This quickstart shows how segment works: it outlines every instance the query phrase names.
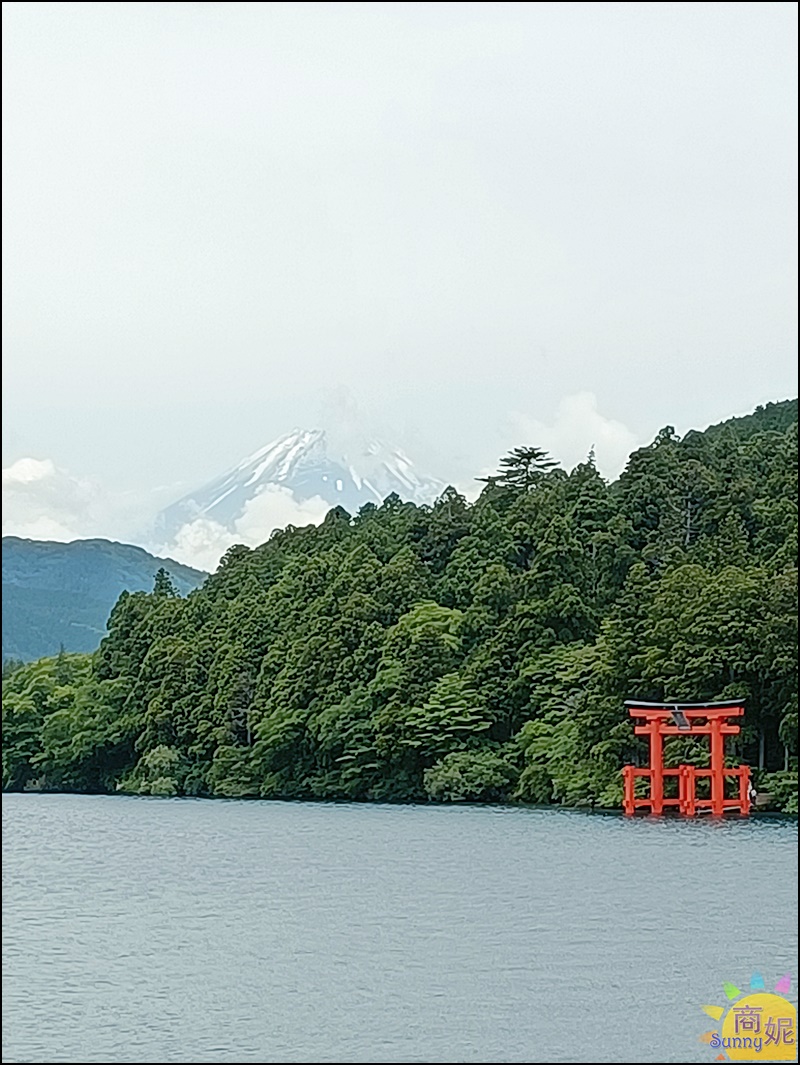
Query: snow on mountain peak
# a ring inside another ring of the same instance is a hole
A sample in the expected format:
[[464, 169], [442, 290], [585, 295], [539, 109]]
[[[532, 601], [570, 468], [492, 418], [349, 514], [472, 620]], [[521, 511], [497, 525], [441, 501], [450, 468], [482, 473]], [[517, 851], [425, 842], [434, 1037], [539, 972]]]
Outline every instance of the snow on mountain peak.
[[187, 523], [203, 517], [233, 531], [249, 502], [265, 491], [281, 489], [299, 503], [314, 499], [331, 506], [340, 505], [353, 514], [368, 501], [379, 505], [391, 493], [417, 503], [432, 503], [445, 487], [441, 481], [420, 473], [402, 450], [378, 438], [356, 437], [334, 442], [325, 430], [295, 428], [244, 459], [233, 468], [164, 510], [159, 516], [158, 527], [170, 537]]

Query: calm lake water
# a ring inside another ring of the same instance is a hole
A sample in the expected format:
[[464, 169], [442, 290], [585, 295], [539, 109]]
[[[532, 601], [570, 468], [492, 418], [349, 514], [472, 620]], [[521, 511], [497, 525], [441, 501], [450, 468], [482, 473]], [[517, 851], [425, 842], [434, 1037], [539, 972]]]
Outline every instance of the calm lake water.
[[745, 986], [754, 968], [772, 983], [788, 971], [797, 974], [796, 823], [764, 820], [721, 823], [636, 820], [555, 810], [144, 799], [25, 794], [3, 798], [3, 1061], [24, 1062], [702, 1062], [715, 1055], [696, 1040], [711, 1024], [699, 1006], [724, 1002], [723, 980]]

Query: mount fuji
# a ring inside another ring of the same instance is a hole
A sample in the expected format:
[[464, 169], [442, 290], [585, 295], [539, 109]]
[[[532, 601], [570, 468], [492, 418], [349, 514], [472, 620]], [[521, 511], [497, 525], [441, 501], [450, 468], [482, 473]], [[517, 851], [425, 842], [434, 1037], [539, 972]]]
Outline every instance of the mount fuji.
[[298, 503], [317, 498], [332, 506], [339, 505], [352, 514], [369, 501], [378, 505], [393, 492], [404, 500], [424, 504], [431, 504], [446, 487], [443, 482], [419, 472], [404, 451], [381, 440], [372, 438], [337, 446], [325, 430], [296, 428], [243, 460], [235, 467], [161, 511], [157, 520], [157, 530], [171, 538], [186, 524], [202, 517], [231, 530], [249, 502], [272, 485], [288, 491]]

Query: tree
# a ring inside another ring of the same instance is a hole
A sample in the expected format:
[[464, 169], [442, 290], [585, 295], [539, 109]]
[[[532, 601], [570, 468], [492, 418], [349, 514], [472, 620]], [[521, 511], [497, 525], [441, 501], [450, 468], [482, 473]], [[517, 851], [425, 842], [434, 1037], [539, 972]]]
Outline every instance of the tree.
[[507, 799], [518, 776], [516, 768], [501, 754], [495, 750], [487, 749], [476, 751], [451, 752], [424, 773], [425, 791], [431, 799], [442, 802], [497, 802]]
[[539, 484], [547, 473], [558, 464], [548, 456], [546, 451], [536, 447], [517, 447], [500, 460], [500, 470], [497, 476], [476, 479], [490, 485], [498, 485], [520, 491], [527, 491]]
[[159, 567], [154, 578], [154, 586], [153, 593], [156, 597], [163, 598], [174, 598], [179, 595], [168, 572], [164, 567]]

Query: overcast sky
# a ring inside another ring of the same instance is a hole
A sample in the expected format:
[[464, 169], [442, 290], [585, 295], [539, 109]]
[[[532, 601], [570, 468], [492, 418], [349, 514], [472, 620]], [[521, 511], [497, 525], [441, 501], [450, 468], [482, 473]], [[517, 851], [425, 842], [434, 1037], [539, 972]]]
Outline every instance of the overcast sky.
[[343, 394], [406, 449], [419, 466], [445, 480], [467, 479], [514, 443], [541, 443], [570, 464], [594, 444], [609, 476], [636, 442], [647, 443], [661, 426], [701, 427], [769, 400], [797, 395], [795, 353], [796, 5], [792, 3], [11, 3], [5, 3], [5, 327], [3, 465], [31, 484], [46, 466], [85, 490], [127, 493], [132, 509], [151, 488], [169, 493], [204, 482], [287, 429], [332, 419]]

